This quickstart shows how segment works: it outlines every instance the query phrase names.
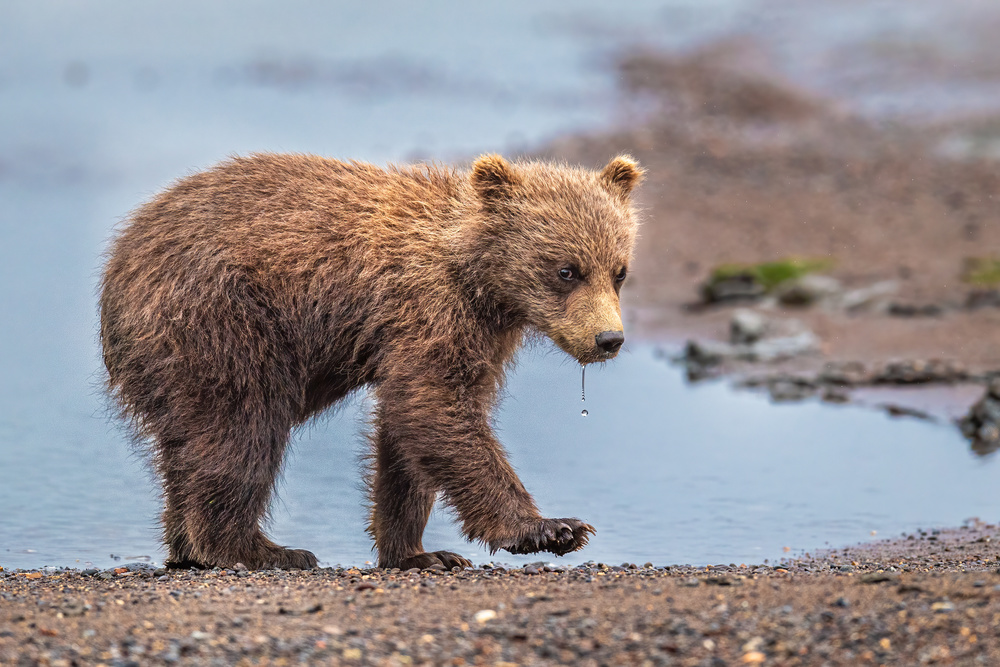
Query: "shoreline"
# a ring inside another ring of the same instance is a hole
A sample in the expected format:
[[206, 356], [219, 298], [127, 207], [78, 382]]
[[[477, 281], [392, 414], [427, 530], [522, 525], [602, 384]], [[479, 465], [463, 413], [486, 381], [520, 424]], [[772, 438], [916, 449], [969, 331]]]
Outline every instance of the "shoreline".
[[1000, 527], [973, 520], [958, 529], [919, 532], [898, 538], [809, 554], [768, 565], [726, 564], [705, 567], [589, 564], [568, 568], [541, 563], [513, 569], [480, 568], [454, 572], [327, 568], [305, 571], [166, 571], [137, 567], [100, 571], [0, 572], [0, 664], [195, 664], [215, 659], [229, 663], [278, 664], [293, 661], [383, 665], [438, 664], [662, 664], [919, 664], [923, 663], [992, 664], [1000, 657], [1000, 569]]

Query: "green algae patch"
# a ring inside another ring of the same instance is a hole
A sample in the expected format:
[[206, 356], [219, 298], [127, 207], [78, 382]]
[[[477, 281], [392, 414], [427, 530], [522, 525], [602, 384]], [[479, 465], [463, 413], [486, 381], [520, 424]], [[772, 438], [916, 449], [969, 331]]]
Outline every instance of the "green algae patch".
[[994, 258], [979, 257], [977, 258], [967, 258], [962, 276], [963, 281], [970, 284], [982, 286], [993, 286], [1000, 285], [1000, 259]]
[[766, 291], [770, 291], [782, 283], [799, 278], [810, 273], [826, 271], [832, 268], [835, 263], [830, 259], [820, 259], [787, 258], [784, 259], [756, 264], [726, 264], [715, 268], [708, 282], [713, 283], [744, 277], [750, 277]]

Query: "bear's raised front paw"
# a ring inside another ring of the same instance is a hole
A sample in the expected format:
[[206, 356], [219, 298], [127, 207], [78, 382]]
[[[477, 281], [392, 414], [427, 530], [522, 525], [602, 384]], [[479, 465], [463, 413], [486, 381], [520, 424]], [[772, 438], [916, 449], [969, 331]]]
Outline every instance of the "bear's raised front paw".
[[442, 566], [446, 569], [450, 569], [457, 566], [461, 568], [472, 567], [471, 561], [455, 553], [446, 551], [420, 553], [400, 560], [387, 567], [397, 567], [402, 570], [417, 568], [424, 569], [435, 566]]
[[494, 552], [499, 549], [504, 549], [514, 554], [526, 554], [546, 551], [560, 555], [581, 549], [588, 543], [590, 535], [596, 534], [595, 528], [575, 518], [563, 518], [561, 519], [540, 519], [527, 525], [518, 538], [506, 543], [491, 543], [490, 547]]

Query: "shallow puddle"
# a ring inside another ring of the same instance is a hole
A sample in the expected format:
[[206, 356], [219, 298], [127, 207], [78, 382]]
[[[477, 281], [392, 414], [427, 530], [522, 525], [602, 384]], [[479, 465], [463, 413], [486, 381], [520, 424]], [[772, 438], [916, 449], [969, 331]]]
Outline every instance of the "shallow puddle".
[[[579, 366], [547, 347], [524, 352], [499, 412], [498, 431], [521, 477], [547, 516], [580, 516], [598, 529], [588, 548], [559, 562], [750, 563], [829, 545], [841, 545], [922, 527], [955, 525], [972, 516], [1000, 516], [1000, 500], [995, 491], [1000, 472], [996, 457], [978, 458], [952, 426], [888, 416], [868, 409], [811, 403], [774, 406], [755, 394], [735, 392], [722, 383], [690, 387], [651, 345], [637, 345], [604, 367], [591, 367], [587, 381], [589, 418], [580, 419]], [[120, 435], [111, 431], [85, 448], [41, 443], [32, 455], [15, 454], [0, 474], [0, 502], [7, 510], [0, 520], [4, 542], [0, 563], [7, 566], [110, 564], [114, 556], [162, 558], [155, 532], [157, 505], [152, 484]], [[359, 472], [364, 443], [361, 433], [369, 405], [362, 394], [346, 408], [297, 432], [271, 529], [278, 542], [313, 549], [324, 563], [360, 564], [372, 558]], [[474, 562], [557, 560], [550, 556], [493, 555], [466, 546], [447, 512], [438, 510], [428, 528], [424, 546], [472, 554]]]

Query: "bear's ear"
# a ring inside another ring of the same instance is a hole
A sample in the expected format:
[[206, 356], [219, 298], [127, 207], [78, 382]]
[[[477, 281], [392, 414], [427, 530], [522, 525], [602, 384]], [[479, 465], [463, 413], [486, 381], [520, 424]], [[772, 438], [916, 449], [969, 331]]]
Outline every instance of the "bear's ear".
[[522, 182], [520, 177], [509, 163], [501, 155], [491, 154], [485, 154], [475, 160], [472, 167], [471, 181], [476, 190], [485, 201], [494, 202], [509, 195], [510, 191]]
[[645, 172], [631, 156], [621, 155], [611, 160], [603, 170], [600, 175], [601, 180], [607, 189], [613, 194], [623, 200], [627, 198], [642, 179]]

